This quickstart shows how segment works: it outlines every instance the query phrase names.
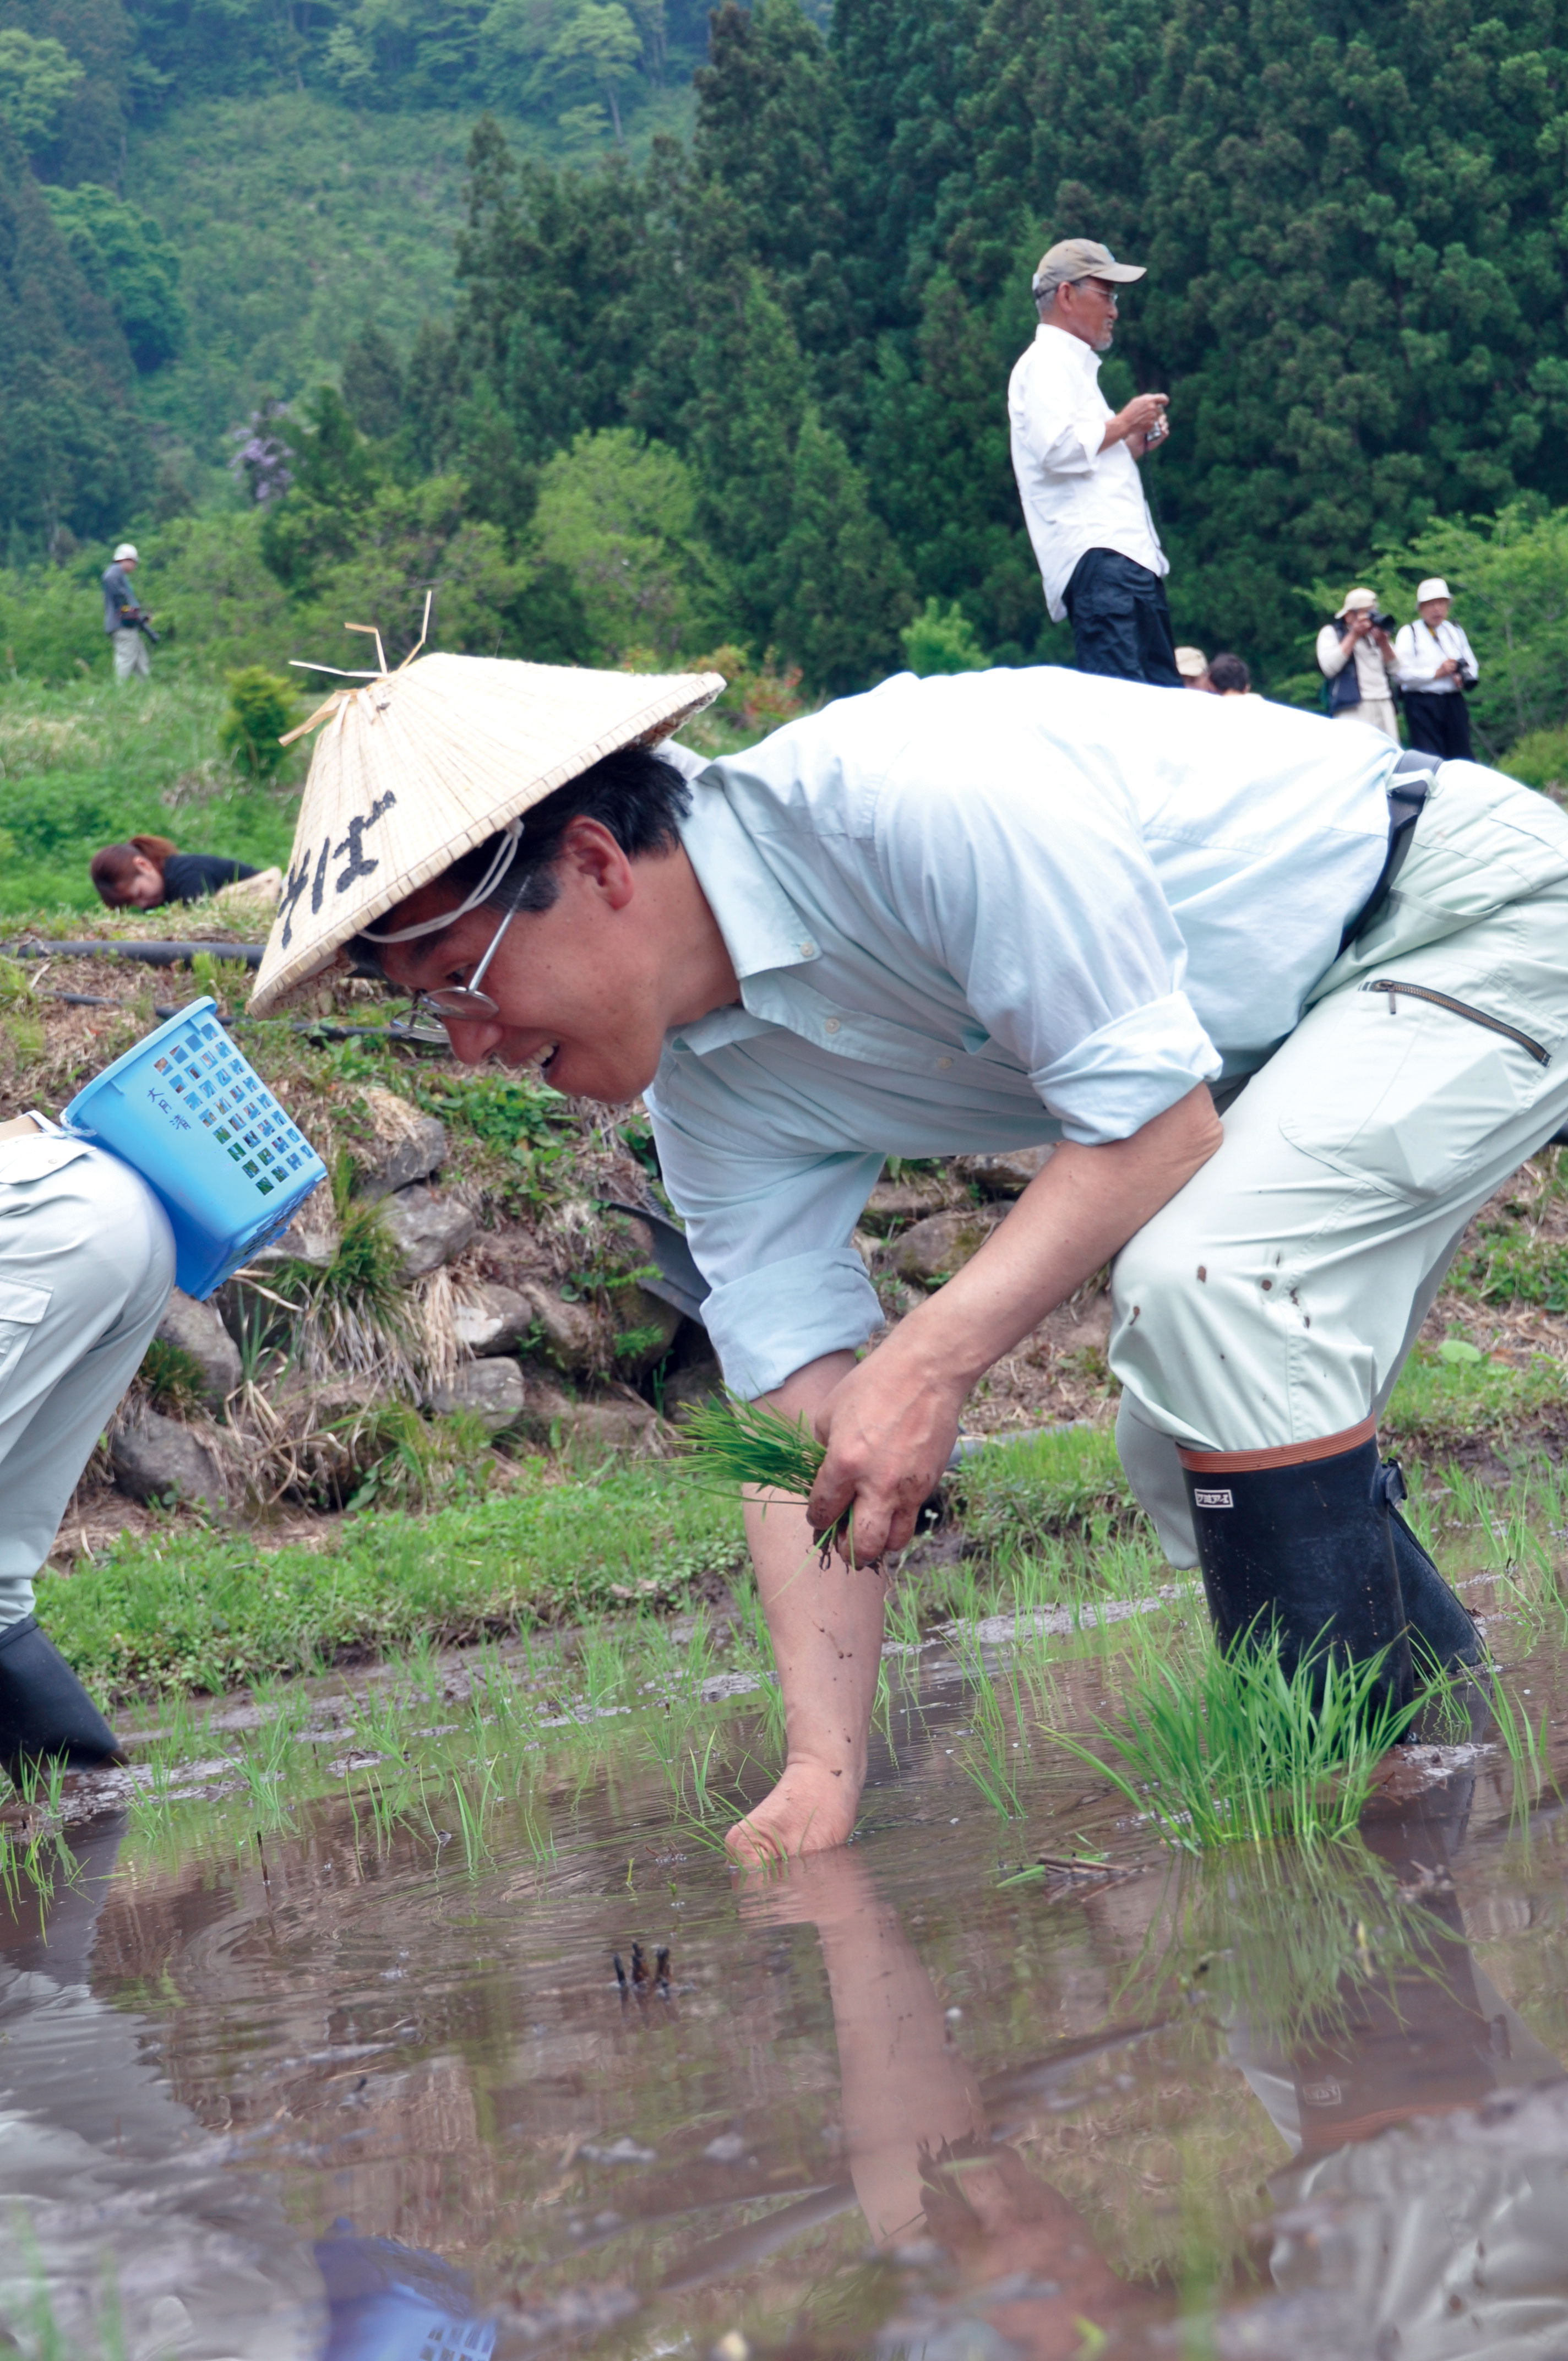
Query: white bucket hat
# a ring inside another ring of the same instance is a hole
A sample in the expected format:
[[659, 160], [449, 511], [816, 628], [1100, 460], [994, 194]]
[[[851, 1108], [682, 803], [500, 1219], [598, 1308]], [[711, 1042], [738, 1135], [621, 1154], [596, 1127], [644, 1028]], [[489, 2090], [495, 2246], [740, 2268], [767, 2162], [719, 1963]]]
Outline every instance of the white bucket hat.
[[292, 737], [325, 722], [313, 753], [283, 892], [248, 1005], [260, 1016], [331, 967], [348, 941], [459, 858], [602, 758], [630, 745], [654, 745], [712, 701], [726, 684], [715, 674], [651, 676], [435, 653], [410, 660], [398, 671], [350, 676]]
[[1450, 600], [1452, 595], [1446, 581], [1440, 577], [1430, 577], [1418, 584], [1416, 594], [1416, 602], [1418, 606], [1435, 599]]

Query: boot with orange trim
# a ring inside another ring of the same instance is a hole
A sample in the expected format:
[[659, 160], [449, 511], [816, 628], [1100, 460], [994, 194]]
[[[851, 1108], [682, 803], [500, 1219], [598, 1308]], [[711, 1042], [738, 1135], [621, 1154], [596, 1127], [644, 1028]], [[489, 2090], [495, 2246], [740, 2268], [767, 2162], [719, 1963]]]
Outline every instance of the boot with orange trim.
[[1239, 1453], [1181, 1451], [1208, 1604], [1221, 1646], [1228, 1649], [1250, 1631], [1278, 1630], [1287, 1671], [1323, 1645], [1353, 1663], [1386, 1654], [1377, 1701], [1402, 1707], [1414, 1695], [1417, 1667], [1452, 1669], [1478, 1661], [1482, 1650], [1475, 1624], [1394, 1509], [1405, 1491], [1395, 1463], [1380, 1465], [1372, 1419], [1346, 1433], [1282, 1448]]

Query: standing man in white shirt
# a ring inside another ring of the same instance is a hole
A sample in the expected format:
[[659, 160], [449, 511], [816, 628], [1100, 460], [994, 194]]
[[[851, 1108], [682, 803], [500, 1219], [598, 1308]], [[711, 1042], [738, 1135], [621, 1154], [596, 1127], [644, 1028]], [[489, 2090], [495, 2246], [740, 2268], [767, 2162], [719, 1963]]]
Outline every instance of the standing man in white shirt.
[[1118, 263], [1103, 244], [1073, 238], [1055, 245], [1042, 258], [1032, 282], [1040, 324], [1009, 380], [1009, 408], [1013, 465], [1051, 618], [1071, 620], [1079, 670], [1163, 686], [1182, 687], [1163, 582], [1168, 567], [1148, 510], [1136, 464], [1168, 432], [1165, 393], [1142, 393], [1113, 413], [1099, 388], [1099, 357], [1112, 346], [1118, 310], [1118, 288], [1145, 277], [1145, 268]]
[[1392, 618], [1381, 615], [1376, 590], [1363, 586], [1351, 588], [1335, 618], [1320, 630], [1316, 646], [1317, 663], [1331, 686], [1331, 716], [1336, 721], [1355, 721], [1376, 729], [1397, 744], [1400, 737], [1392, 686], [1400, 679], [1399, 662], [1387, 628]]
[[1446, 760], [1473, 760], [1465, 691], [1478, 680], [1478, 665], [1464, 631], [1451, 620], [1451, 595], [1445, 580], [1434, 577], [1420, 583], [1417, 593], [1418, 620], [1402, 627], [1396, 638], [1395, 648], [1411, 747]]

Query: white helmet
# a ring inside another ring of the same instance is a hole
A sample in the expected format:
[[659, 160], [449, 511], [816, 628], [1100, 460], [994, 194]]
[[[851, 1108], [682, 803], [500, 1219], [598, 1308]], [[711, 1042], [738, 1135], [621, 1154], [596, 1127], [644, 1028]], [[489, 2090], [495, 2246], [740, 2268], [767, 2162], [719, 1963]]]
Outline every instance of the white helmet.
[[127, 542], [118, 544], [114, 553], [114, 562], [118, 563], [126, 561], [138, 562], [138, 552], [134, 544]]

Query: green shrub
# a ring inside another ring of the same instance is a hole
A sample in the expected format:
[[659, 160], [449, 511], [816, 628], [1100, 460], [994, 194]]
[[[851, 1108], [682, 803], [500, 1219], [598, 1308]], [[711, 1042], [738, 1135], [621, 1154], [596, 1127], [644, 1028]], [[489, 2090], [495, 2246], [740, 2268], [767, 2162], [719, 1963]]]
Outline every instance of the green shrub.
[[297, 702], [292, 683], [257, 664], [228, 674], [229, 701], [218, 730], [219, 746], [234, 763], [257, 778], [274, 778], [287, 754], [280, 740], [296, 718]]
[[1508, 774], [1536, 789], [1562, 797], [1568, 794], [1568, 729], [1543, 729], [1534, 730], [1517, 740], [1500, 763]]
[[900, 635], [909, 670], [922, 677], [986, 669], [990, 661], [977, 637], [973, 628], [957, 603], [946, 605], [933, 596]]

